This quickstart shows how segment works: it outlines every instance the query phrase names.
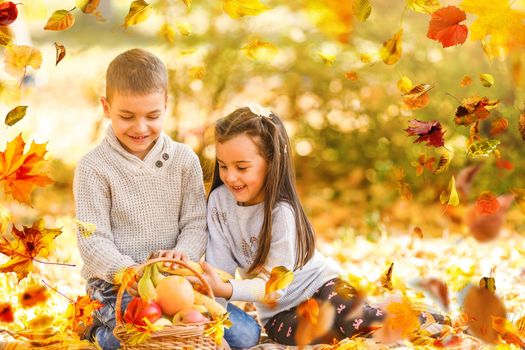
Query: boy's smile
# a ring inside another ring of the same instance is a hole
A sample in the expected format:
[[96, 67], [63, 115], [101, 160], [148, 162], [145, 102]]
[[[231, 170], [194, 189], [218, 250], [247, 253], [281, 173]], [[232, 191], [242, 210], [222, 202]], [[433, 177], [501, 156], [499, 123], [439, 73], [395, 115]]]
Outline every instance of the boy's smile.
[[117, 138], [123, 147], [130, 153], [141, 159], [143, 159], [151, 149], [162, 132], [163, 122], [166, 106], [166, 96], [165, 92], [158, 91], [143, 95], [132, 93], [115, 93], [110, 102], [103, 97], [101, 99], [105, 115], [111, 122], [112, 128]]

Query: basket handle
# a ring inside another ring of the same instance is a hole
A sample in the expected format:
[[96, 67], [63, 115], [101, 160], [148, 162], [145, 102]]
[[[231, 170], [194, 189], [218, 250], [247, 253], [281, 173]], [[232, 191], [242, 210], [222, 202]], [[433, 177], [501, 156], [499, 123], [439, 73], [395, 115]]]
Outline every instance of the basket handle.
[[[181, 260], [174, 259], [170, 258], [154, 258], [156, 259], [151, 259], [146, 262], [138, 266], [137, 272], [142, 270], [146, 267], [153, 264], [160, 262], [172, 262], [184, 267], [191, 271], [202, 283], [206, 288], [210, 297], [214, 300], [214, 294], [212, 289], [208, 283], [203, 277], [202, 274], [197, 271]], [[122, 324], [121, 306], [123, 294], [127, 286], [126, 284], [121, 284], [118, 291], [117, 295], [116, 304], [116, 324], [117, 326]]]

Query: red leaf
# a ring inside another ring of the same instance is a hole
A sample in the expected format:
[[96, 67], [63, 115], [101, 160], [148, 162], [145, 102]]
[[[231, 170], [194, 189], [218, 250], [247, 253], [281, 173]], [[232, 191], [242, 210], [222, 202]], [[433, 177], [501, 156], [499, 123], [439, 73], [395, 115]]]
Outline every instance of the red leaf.
[[0, 322], [4, 322], [9, 323], [14, 321], [14, 315], [12, 307], [10, 303], [6, 302], [2, 302], [1, 304], [0, 302]]
[[417, 120], [412, 120], [409, 122], [409, 126], [406, 130], [409, 136], [420, 136], [413, 142], [416, 143], [427, 142], [427, 146], [431, 146], [438, 147], [444, 146], [444, 141], [443, 137], [444, 133], [441, 125], [438, 121], [424, 122]]
[[481, 193], [476, 202], [475, 207], [476, 212], [480, 215], [487, 215], [492, 214], [498, 211], [500, 205], [496, 197], [489, 191], [485, 191]]
[[513, 165], [509, 160], [501, 159], [497, 159], [495, 162], [496, 167], [503, 170], [509, 170], [509, 171], [513, 169]]
[[466, 25], [458, 24], [466, 19], [466, 13], [460, 9], [454, 6], [447, 6], [449, 7], [442, 8], [433, 13], [428, 29], [427, 36], [429, 38], [440, 42], [444, 48], [464, 43], [468, 34], [468, 29]]
[[46, 287], [42, 285], [31, 285], [24, 290], [24, 292], [20, 296], [20, 304], [24, 307], [32, 307], [40, 303], [44, 303], [49, 298], [49, 294]]
[[0, 4], [0, 25], [5, 26], [9, 25], [15, 21], [17, 17], [18, 13], [18, 11], [15, 3], [8, 1]]

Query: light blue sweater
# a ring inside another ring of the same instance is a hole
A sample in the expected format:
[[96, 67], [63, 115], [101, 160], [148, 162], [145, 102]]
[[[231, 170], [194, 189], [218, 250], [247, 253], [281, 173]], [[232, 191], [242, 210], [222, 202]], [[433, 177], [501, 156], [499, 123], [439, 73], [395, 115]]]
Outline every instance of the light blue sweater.
[[234, 275], [237, 270], [243, 279], [229, 280], [233, 288], [232, 301], [245, 301], [254, 302], [262, 326], [273, 316], [280, 312], [296, 306], [313, 295], [319, 287], [331, 279], [343, 273], [335, 261], [328, 259], [316, 250], [312, 259], [299, 270], [294, 271], [294, 279], [287, 289], [280, 291], [276, 307], [270, 307], [263, 302], [265, 294], [265, 287], [273, 267], [283, 266], [292, 272], [296, 257], [295, 252], [297, 234], [293, 209], [286, 203], [280, 202], [273, 211], [272, 236], [270, 251], [264, 265], [254, 273], [247, 272], [256, 255], [258, 244], [258, 236], [263, 223], [264, 207], [263, 203], [251, 206], [240, 206], [226, 187], [222, 184], [209, 195], [207, 219], [209, 233], [206, 260], [212, 265]]

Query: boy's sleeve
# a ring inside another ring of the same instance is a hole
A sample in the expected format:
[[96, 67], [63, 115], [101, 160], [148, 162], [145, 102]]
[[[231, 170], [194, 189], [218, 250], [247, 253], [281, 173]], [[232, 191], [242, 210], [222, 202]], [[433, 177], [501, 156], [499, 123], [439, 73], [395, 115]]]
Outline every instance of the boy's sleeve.
[[182, 184], [183, 188], [181, 208], [179, 219], [179, 226], [180, 230], [175, 249], [186, 253], [191, 260], [197, 261], [204, 255], [207, 241], [206, 222], [206, 204], [202, 170], [197, 155], [191, 150], [191, 160], [184, 170], [182, 176]]
[[[272, 240], [269, 252], [266, 260], [256, 277], [251, 279], [237, 280], [230, 280], [233, 291], [230, 300], [256, 302], [263, 302], [265, 297], [265, 288], [273, 268], [279, 266], [284, 266], [288, 271], [293, 271], [295, 263], [296, 233], [295, 217], [291, 208], [281, 205], [273, 212], [272, 235]], [[287, 293], [287, 288], [271, 293], [267, 302], [275, 302]]]
[[75, 171], [74, 182], [73, 188], [74, 192], [77, 216], [78, 220], [96, 225], [96, 229], [93, 233], [87, 234], [79, 229], [77, 232], [77, 239], [81, 257], [84, 263], [91, 272], [97, 277], [111, 283], [115, 283], [115, 274], [136, 263], [131, 257], [122, 254], [115, 245], [110, 222], [110, 210], [111, 206], [110, 195], [110, 190], [107, 183], [103, 179], [95, 170], [81, 163], [80, 162]]

